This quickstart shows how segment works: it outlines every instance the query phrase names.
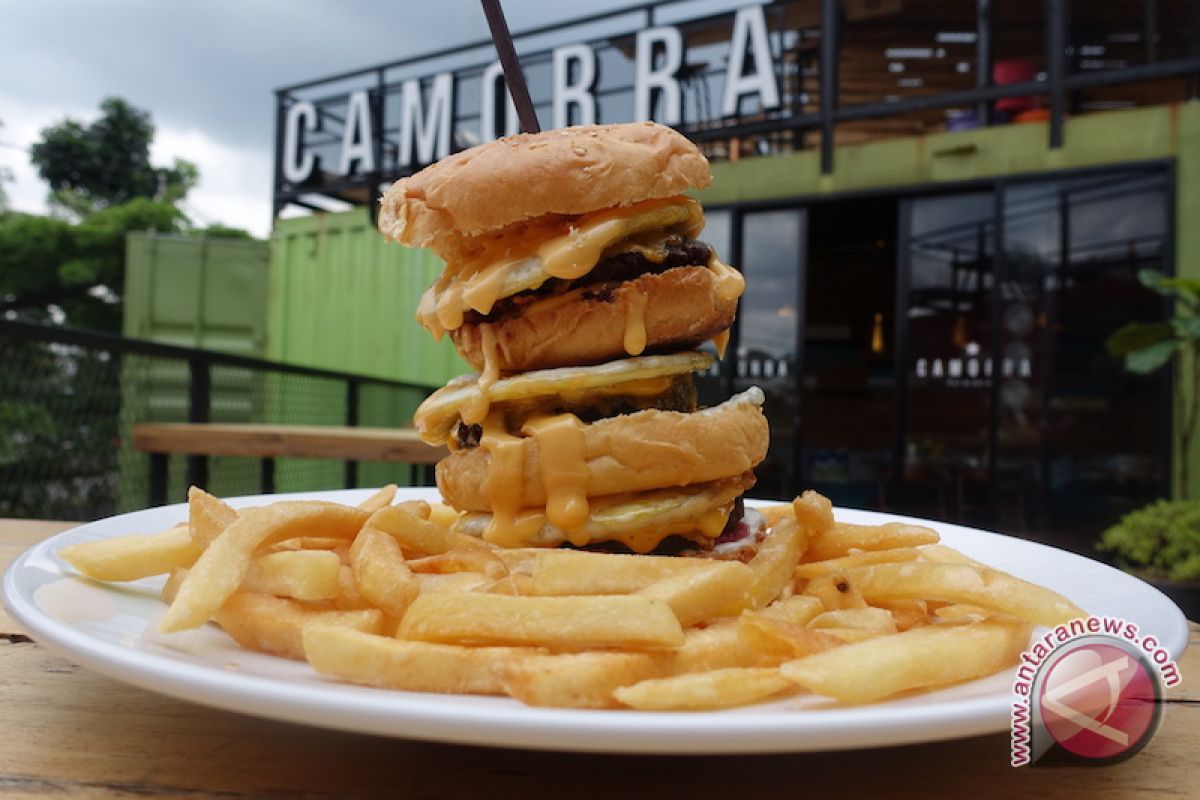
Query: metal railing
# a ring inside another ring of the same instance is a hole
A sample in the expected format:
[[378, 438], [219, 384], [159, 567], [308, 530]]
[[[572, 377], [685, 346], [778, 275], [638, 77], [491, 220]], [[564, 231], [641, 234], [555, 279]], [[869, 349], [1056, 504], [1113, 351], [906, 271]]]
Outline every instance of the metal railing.
[[[434, 387], [76, 329], [0, 319], [0, 517], [90, 519], [145, 505], [150, 479], [148, 456], [132, 449], [132, 425], [144, 422], [229, 422], [408, 427], [413, 409]], [[279, 459], [278, 490], [303, 491], [412, 480], [408, 465], [342, 463], [304, 459]], [[259, 489], [259, 469], [253, 459], [194, 456], [171, 456], [167, 492], [172, 499], [181, 499], [186, 485], [202, 485], [222, 494], [249, 494]]]

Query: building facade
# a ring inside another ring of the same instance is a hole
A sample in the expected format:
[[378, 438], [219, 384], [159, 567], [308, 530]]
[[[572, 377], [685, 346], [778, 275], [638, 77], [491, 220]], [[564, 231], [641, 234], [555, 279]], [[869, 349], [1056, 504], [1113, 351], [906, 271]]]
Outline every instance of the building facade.
[[[651, 4], [517, 35], [516, 44], [543, 126], [653, 118], [674, 125], [698, 142], [713, 162], [714, 184], [701, 195], [709, 217], [704, 237], [747, 275], [747, 288], [728, 354], [701, 382], [712, 398], [754, 382], [766, 389], [774, 442], [755, 494], [783, 498], [815, 486], [843, 505], [906, 512], [1018, 532], [1086, 552], [1101, 529], [1129, 510], [1178, 491], [1178, 464], [1199, 455], [1179, 451], [1179, 415], [1193, 399], [1169, 369], [1152, 376], [1129, 376], [1105, 350], [1105, 339], [1125, 322], [1161, 320], [1171, 309], [1137, 280], [1142, 269], [1200, 276], [1200, 105], [1196, 105], [1200, 52], [1196, 4], [1142, 0], [1105, 4], [928, 0], [813, 0], [765, 4], [681, 2]], [[275, 208], [369, 214], [381, 186], [448, 152], [513, 131], [516, 121], [488, 41], [279, 90]], [[279, 236], [312, 232], [311, 220], [279, 220]], [[296, 280], [289, 258], [276, 256], [273, 281]]]

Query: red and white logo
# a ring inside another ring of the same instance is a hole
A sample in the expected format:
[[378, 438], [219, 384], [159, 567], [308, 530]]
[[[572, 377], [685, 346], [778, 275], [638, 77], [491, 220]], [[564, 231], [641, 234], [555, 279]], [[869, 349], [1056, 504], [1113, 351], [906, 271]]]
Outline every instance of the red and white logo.
[[1131, 750], [1152, 732], [1158, 716], [1158, 682], [1150, 667], [1140, 658], [1113, 644], [1080, 642], [1046, 667], [1038, 696], [1042, 723], [1054, 740], [1071, 752], [1087, 758], [1112, 758]]
[[1119, 759], [1136, 753], [1152, 738], [1161, 722], [1164, 686], [1176, 686], [1182, 678], [1169, 652], [1151, 635], [1143, 635], [1133, 623], [1114, 618], [1092, 616], [1055, 627], [1033, 641], [1020, 660], [1013, 685], [1012, 724], [1012, 765], [1021, 767], [1034, 762], [1056, 746], [1076, 756], [1100, 760]]

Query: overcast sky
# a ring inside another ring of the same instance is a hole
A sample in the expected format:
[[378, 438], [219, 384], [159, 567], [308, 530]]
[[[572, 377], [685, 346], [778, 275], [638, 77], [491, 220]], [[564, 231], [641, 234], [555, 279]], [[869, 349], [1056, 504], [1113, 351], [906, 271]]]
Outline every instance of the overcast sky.
[[[43, 128], [69, 116], [91, 122], [103, 97], [117, 95], [150, 112], [158, 129], [152, 155], [155, 163], [167, 164], [177, 155], [198, 164], [202, 182], [188, 197], [187, 209], [199, 223], [223, 222], [264, 236], [269, 231], [273, 145], [273, 89], [285, 85], [484, 38], [489, 34], [478, 0], [33, 0], [0, 0], [0, 165], [13, 171], [16, 181], [4, 186], [15, 209], [44, 211], [47, 190], [30, 165], [26, 150]], [[513, 31], [596, 12], [600, 5], [585, 0], [508, 0], [504, 6]], [[621, 1], [610, 8], [636, 4]]]

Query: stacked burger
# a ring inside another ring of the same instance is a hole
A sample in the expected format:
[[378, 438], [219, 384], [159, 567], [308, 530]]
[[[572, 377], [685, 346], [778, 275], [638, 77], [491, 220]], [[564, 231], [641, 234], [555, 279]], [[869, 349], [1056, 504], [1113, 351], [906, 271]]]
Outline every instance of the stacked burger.
[[447, 334], [477, 373], [457, 378], [427, 398], [414, 417], [424, 440], [449, 447], [452, 454], [437, 465], [437, 484], [446, 503], [460, 512], [456, 527], [503, 547], [565, 545], [634, 553], [675, 553], [746, 559], [765, 533], [762, 517], [740, 503], [767, 448], [769, 435], [759, 388], [752, 388], [715, 407], [698, 409], [693, 374], [711, 366], [712, 356], [696, 349], [711, 338], [723, 352], [745, 282], [697, 237], [705, 224], [699, 203], [683, 194], [711, 182], [707, 160], [688, 140], [671, 129], [654, 123], [576, 127], [503, 139], [460, 152], [392, 185], [382, 200], [379, 229], [401, 245], [432, 248], [448, 265], [420, 302], [417, 319], [438, 338]]

